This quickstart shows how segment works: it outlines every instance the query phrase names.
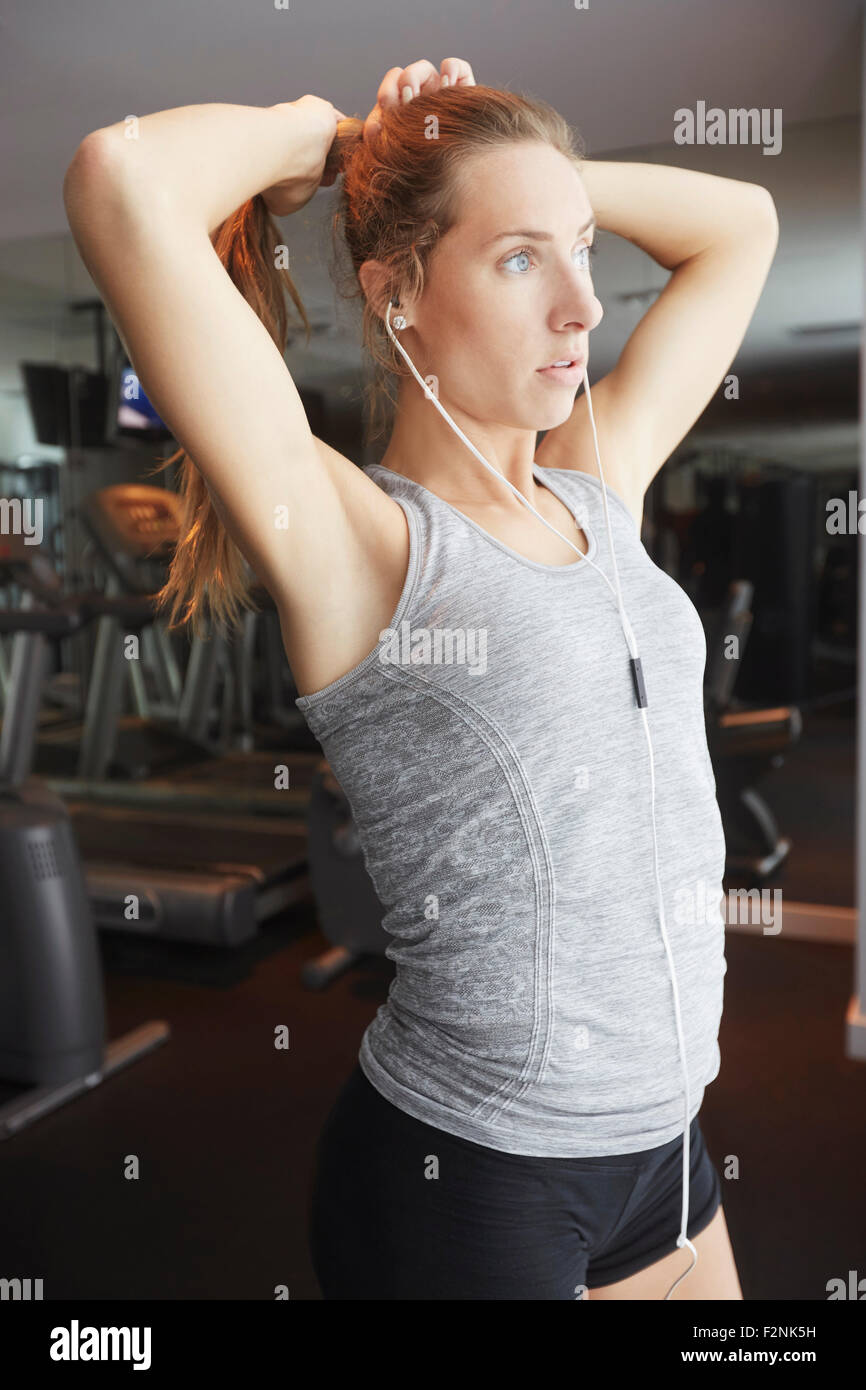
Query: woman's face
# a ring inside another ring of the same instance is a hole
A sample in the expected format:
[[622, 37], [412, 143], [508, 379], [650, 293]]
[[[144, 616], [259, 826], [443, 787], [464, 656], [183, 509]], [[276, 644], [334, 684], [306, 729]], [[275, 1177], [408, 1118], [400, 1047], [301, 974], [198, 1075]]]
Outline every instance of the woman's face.
[[[475, 155], [463, 169], [457, 222], [440, 241], [430, 263], [424, 293], [411, 308], [411, 331], [424, 366], [422, 375], [436, 377], [438, 396], [477, 420], [535, 430], [552, 428], [569, 417], [582, 375], [546, 374], [539, 370], [560, 359], [588, 358], [588, 335], [604, 314], [592, 287], [588, 249], [593, 240], [592, 209], [574, 163], [548, 145], [532, 141]], [[412, 347], [404, 334], [404, 345], [420, 369]]]

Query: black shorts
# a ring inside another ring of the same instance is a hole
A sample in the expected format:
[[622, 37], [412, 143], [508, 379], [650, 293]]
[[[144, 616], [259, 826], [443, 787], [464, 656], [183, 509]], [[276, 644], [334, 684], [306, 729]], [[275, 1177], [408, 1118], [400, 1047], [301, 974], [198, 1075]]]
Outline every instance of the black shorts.
[[[325, 1299], [447, 1299], [576, 1300], [588, 1289], [615, 1283], [649, 1266], [676, 1249], [682, 1213], [682, 1135], [655, 1149], [609, 1157], [559, 1158], [514, 1155], [458, 1137], [411, 1117], [382, 1096], [357, 1065], [342, 1089], [320, 1135], [308, 1214], [311, 1257]], [[721, 1182], [707, 1152], [696, 1115], [690, 1133], [689, 1239], [707, 1227], [721, 1203]]]

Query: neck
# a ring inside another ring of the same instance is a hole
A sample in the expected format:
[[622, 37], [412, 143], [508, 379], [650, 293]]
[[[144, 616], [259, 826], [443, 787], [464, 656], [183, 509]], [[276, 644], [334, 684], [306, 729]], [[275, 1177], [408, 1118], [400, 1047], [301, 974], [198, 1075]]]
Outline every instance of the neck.
[[[517, 499], [481, 464], [438, 411], [413, 378], [411, 382], [401, 381], [395, 423], [388, 446], [381, 460], [382, 465], [406, 476], [447, 500], [483, 506], [521, 505]], [[533, 465], [538, 432], [478, 420], [444, 399], [443, 407], [491, 467], [528, 497], [534, 493]]]

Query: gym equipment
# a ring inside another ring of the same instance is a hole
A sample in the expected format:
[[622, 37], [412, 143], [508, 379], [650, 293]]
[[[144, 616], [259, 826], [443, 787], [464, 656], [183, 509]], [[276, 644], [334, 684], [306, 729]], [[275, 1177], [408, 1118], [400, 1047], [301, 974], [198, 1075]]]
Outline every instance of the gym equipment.
[[[293, 785], [307, 785], [319, 747], [293, 703], [295, 693], [273, 599], [261, 584], [250, 591], [259, 611], [244, 612], [238, 637], [230, 643], [215, 630], [209, 637], [193, 637], [182, 679], [169, 635], [153, 611], [140, 632], [141, 660], [125, 661], [118, 619], [108, 614], [99, 622], [83, 730], [64, 760], [59, 745], [71, 743], [66, 731], [42, 741], [36, 763], [62, 794], [110, 800], [115, 776], [139, 783], [151, 779], [141, 797], [124, 792], [124, 800], [176, 805], [191, 781], [207, 784], [208, 805], [216, 796], [227, 809], [284, 812], [286, 799], [270, 795], [251, 803], [250, 794], [270, 780], [273, 760], [256, 750], [271, 748], [290, 760]], [[119, 484], [93, 492], [76, 510], [98, 553], [107, 594], [152, 595], [161, 584], [182, 523], [182, 499], [164, 489], [140, 484]], [[254, 703], [257, 642], [260, 638], [265, 676], [266, 729], [256, 722]], [[131, 689], [136, 714], [122, 716], [125, 684]], [[75, 781], [69, 779], [71, 757], [80, 741]]]
[[[784, 754], [802, 733], [802, 717], [798, 706], [750, 709], [735, 702], [733, 692], [754, 619], [750, 608], [754, 586], [744, 579], [731, 584], [727, 601], [708, 633], [704, 696], [709, 750], [716, 780], [717, 797], [724, 825], [727, 850], [726, 871], [759, 884], [771, 875], [789, 855], [793, 843], [781, 834], [775, 817], [755, 785], [783, 761]], [[738, 640], [739, 656], [736, 660], [725, 657], [726, 641], [733, 636]]]
[[[171, 1030], [164, 1020], [148, 1023], [105, 1045], [105, 1004], [97, 938], [72, 827], [63, 803], [40, 781], [30, 776], [39, 700], [45, 672], [48, 639], [58, 640], [79, 630], [90, 617], [85, 606], [67, 603], [52, 609], [0, 610], [0, 634], [14, 633], [10, 680], [0, 742], [0, 898], [4, 907], [0, 923], [0, 1078], [26, 1090], [0, 1105], [0, 1140], [8, 1137], [147, 1054], [168, 1039]], [[7, 543], [0, 538], [0, 560]]]
[[[131, 627], [139, 641], [139, 659], [124, 660], [120, 620], [114, 612], [103, 613], [97, 624], [82, 727], [42, 737], [37, 753], [37, 767], [47, 775], [74, 775], [81, 780], [99, 780], [114, 774], [129, 779], [145, 778], [158, 768], [190, 764], [219, 752], [219, 742], [207, 737], [207, 720], [191, 732], [191, 720], [183, 714], [193, 699], [213, 697], [213, 687], [185, 685], [171, 637], [150, 602], [143, 609], [140, 623]], [[84, 525], [96, 563], [96, 581], [107, 596], [150, 597], [162, 583], [165, 566], [174, 549], [182, 519], [182, 499], [167, 490], [147, 485], [123, 484], [97, 490], [79, 504], [73, 513]], [[192, 642], [188, 665], [190, 684], [194, 683], [206, 641], [200, 637]], [[122, 714], [127, 693], [131, 696], [133, 714], [127, 718]]]
[[[255, 645], [262, 626], [267, 626], [264, 654], [267, 669], [268, 713], [278, 746], [284, 750], [291, 730], [307, 732], [306, 747], [310, 747], [307, 725], [287, 694], [280, 677], [289, 674], [275, 606], [267, 589], [258, 583], [251, 588], [251, 598], [259, 611], [244, 611], [238, 637], [230, 643], [218, 632], [192, 639], [186, 673], [182, 683], [173, 658], [170, 637], [156, 620], [151, 633], [158, 659], [154, 664], [163, 706], [181, 738], [211, 755], [226, 751], [231, 746], [247, 751], [262, 744], [262, 732], [254, 726]], [[152, 590], [164, 577], [162, 570], [180, 536], [183, 523], [182, 501], [176, 494], [148, 485], [119, 484], [93, 492], [78, 509], [101, 556], [112, 592], [139, 593]], [[99, 709], [87, 731], [90, 741], [79, 766], [79, 775], [88, 779], [105, 776], [111, 750], [99, 740], [105, 721], [112, 727], [121, 713], [115, 697], [110, 705], [97, 694]], [[151, 714], [140, 680], [135, 693], [139, 717], [146, 721]], [[145, 590], [138, 575], [146, 563], [150, 582]], [[101, 682], [95, 671], [92, 688], [99, 693]], [[116, 658], [117, 645], [109, 643], [110, 654]], [[213, 729], [215, 710], [218, 714], [219, 731]], [[221, 705], [216, 704], [220, 681], [222, 685]]]
[[[69, 813], [82, 851], [92, 912], [97, 926], [173, 939], [228, 947], [241, 944], [255, 936], [262, 921], [306, 898], [309, 888], [306, 867], [306, 828], [302, 820], [287, 815], [292, 800], [296, 807], [303, 792], [276, 790], [273, 785], [274, 755], [265, 755], [270, 771], [270, 797], [282, 813], [267, 819], [221, 814], [219, 787], [202, 784], [197, 794], [203, 809], [182, 808], [144, 810], [121, 799], [93, 804], [67, 799]], [[0, 585], [11, 578], [36, 586], [48, 611], [63, 614], [75, 600], [61, 598], [50, 565], [19, 537], [8, 536], [0, 552]], [[85, 600], [90, 614], [97, 619], [109, 616], [127, 629], [143, 622], [152, 605], [146, 595], [97, 596]], [[27, 685], [28, 715], [35, 732], [41, 688], [32, 682]], [[62, 794], [64, 789], [55, 782], [51, 789]], [[127, 796], [141, 790], [131, 785]]]

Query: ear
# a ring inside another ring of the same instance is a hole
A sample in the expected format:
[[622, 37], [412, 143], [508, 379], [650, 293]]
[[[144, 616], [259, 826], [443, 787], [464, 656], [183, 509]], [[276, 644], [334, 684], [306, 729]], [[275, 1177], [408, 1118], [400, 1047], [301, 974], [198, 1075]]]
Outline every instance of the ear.
[[387, 269], [381, 262], [374, 260], [367, 260], [360, 267], [358, 275], [366, 300], [384, 322], [389, 298], [396, 300], [391, 277]]

